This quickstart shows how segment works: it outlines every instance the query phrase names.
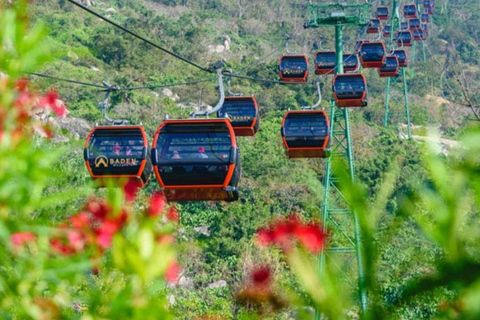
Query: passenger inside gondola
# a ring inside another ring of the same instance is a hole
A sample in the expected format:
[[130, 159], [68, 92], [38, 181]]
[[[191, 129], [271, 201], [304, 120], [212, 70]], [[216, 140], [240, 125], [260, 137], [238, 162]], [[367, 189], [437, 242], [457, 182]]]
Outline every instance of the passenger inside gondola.
[[[156, 147], [157, 151], [157, 165], [163, 181], [165, 185], [206, 185], [223, 184], [230, 163], [231, 143], [229, 132], [186, 132], [176, 133], [160, 134], [158, 138]], [[194, 176], [190, 172], [195, 172]]]
[[[103, 174], [120, 174], [116, 168], [123, 167], [130, 167], [139, 166], [144, 153], [144, 144], [142, 135], [134, 136], [124, 136], [120, 137], [102, 136], [100, 133], [92, 136], [89, 142], [88, 153], [90, 159], [96, 159], [99, 157], [105, 157], [107, 162], [106, 166], [103, 164], [94, 167], [99, 168], [101, 165]], [[132, 173], [126, 173], [122, 172], [122, 174], [134, 174]], [[132, 168], [132, 170], [138, 170], [138, 168]]]
[[280, 69], [280, 70], [284, 77], [289, 78], [289, 77], [294, 78], [301, 77], [307, 70], [307, 64], [304, 58], [302, 57], [289, 57], [281, 60]]

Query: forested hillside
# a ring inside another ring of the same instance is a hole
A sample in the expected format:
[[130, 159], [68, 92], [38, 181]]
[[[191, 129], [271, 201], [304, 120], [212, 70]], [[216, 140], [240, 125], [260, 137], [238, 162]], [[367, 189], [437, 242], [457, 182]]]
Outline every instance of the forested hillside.
[[[379, 214], [377, 232], [371, 239], [378, 247], [376, 304], [386, 309], [391, 305], [396, 306], [390, 314], [391, 319], [476, 318], [479, 306], [462, 315], [462, 306], [459, 297], [460, 280], [437, 287], [396, 305], [400, 295], [409, 290], [412, 279], [435, 274], [437, 263], [446, 256], [434, 233], [426, 234], [412, 215], [420, 215], [424, 224], [433, 227], [437, 221], [428, 214], [439, 202], [412, 203], [406, 210], [405, 199], [427, 185], [434, 191], [435, 178], [430, 175], [436, 163], [424, 161], [424, 137], [434, 132], [446, 141], [459, 140], [480, 120], [474, 115], [480, 112], [480, 2], [473, 0], [438, 0], [426, 43], [426, 64], [419, 59], [407, 70], [411, 116], [414, 140], [403, 139], [404, 125], [383, 128], [384, 105], [386, 81], [373, 70], [367, 70], [369, 97], [368, 107], [350, 111], [356, 178], [364, 185], [367, 203], [382, 202], [385, 209]], [[237, 298], [257, 265], [268, 265], [279, 287], [301, 292], [299, 300], [310, 301], [301, 281], [291, 275], [292, 267], [280, 250], [268, 250], [258, 246], [256, 231], [274, 220], [294, 213], [308, 221], [320, 221], [324, 190], [325, 159], [287, 159], [281, 139], [280, 126], [284, 112], [317, 102], [315, 85], [287, 85], [231, 78], [231, 91], [255, 96], [259, 105], [261, 124], [257, 136], [238, 138], [243, 172], [240, 184], [240, 199], [236, 202], [190, 202], [177, 205], [180, 217], [176, 239], [181, 275], [174, 284], [163, 286], [155, 282], [148, 290], [165, 296], [174, 318], [181, 319], [257, 319], [291, 319], [297, 317], [311, 318], [309, 309], [273, 303], [266, 311]], [[308, 11], [300, 3], [284, 0], [110, 0], [96, 1], [84, 0], [79, 2], [146, 38], [204, 67], [223, 59], [231, 70], [245, 76], [278, 80], [278, 58], [289, 50], [313, 56], [318, 49], [334, 50], [334, 28], [303, 29]], [[34, 23], [44, 24], [47, 31], [43, 43], [53, 57], [45, 65], [33, 71], [57, 77], [102, 85], [102, 81], [121, 87], [154, 86], [208, 79], [212, 81], [174, 87], [113, 92], [108, 116], [144, 126], [150, 141], [166, 114], [172, 119], [188, 117], [190, 112], [215, 105], [218, 100], [216, 78], [135, 38], [65, 1], [38, 0], [31, 3], [28, 12]], [[31, 87], [42, 93], [54, 87], [70, 112], [65, 120], [50, 120], [58, 135], [52, 140], [36, 139], [34, 144], [44, 150], [55, 150], [55, 160], [51, 164], [56, 180], [42, 191], [45, 196], [63, 192], [69, 194], [51, 206], [33, 209], [21, 218], [28, 222], [41, 221], [52, 228], [82, 209], [86, 198], [94, 196], [115, 198], [107, 191], [89, 189], [83, 154], [86, 133], [97, 123], [102, 123], [103, 116], [98, 104], [106, 94], [99, 89], [30, 75]], [[115, 253], [106, 258], [106, 276], [75, 283], [75, 299], [64, 301], [65, 311], [57, 311], [67, 318], [82, 318], [82, 309], [109, 319], [114, 313], [102, 312], [102, 305], [119, 290], [114, 284], [131, 285], [109, 263], [116, 258]], [[469, 189], [470, 200], [458, 205], [466, 216], [463, 232], [479, 235], [480, 227], [475, 193]], [[456, 163], [465, 159], [460, 150], [443, 143], [439, 158], [445, 170], [459, 170]], [[136, 217], [149, 207], [150, 198], [159, 187], [154, 176], [132, 204]], [[352, 52], [359, 30], [348, 27], [344, 34], [344, 51]], [[331, 97], [331, 77], [321, 77], [323, 106], [328, 109]], [[477, 258], [480, 250], [473, 238], [462, 241], [466, 253]], [[88, 281], [96, 282], [96, 300], [89, 297]], [[6, 303], [1, 315], [15, 314], [16, 307]], [[358, 318], [358, 310], [354, 307], [346, 317]], [[376, 1], [372, 9], [379, 4], [391, 5], [390, 1]], [[71, 289], [62, 287], [57, 295], [65, 294]], [[293, 294], [286, 290], [279, 295], [288, 298]], [[478, 173], [475, 162], [471, 163], [471, 172]], [[453, 196], [445, 206], [455, 207]], [[128, 318], [138, 318], [140, 314], [129, 314]], [[135, 229], [126, 229], [125, 234], [132, 234]], [[139, 303], [132, 294], [131, 304]], [[397, 176], [390, 181], [387, 172]], [[450, 178], [445, 172], [443, 183]], [[44, 284], [46, 293], [51, 284]]]

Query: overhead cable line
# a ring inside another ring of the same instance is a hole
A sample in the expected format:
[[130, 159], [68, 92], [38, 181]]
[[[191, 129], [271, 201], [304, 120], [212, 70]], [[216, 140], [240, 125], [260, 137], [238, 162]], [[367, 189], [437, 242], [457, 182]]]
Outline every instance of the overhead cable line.
[[122, 87], [99, 85], [97, 84], [68, 79], [52, 76], [46, 74], [40, 73], [28, 73], [35, 76], [36, 76], [64, 82], [72, 83], [81, 85], [94, 87], [103, 89], [100, 92], [107, 91], [127, 91], [147, 89], [163, 88], [176, 86], [187, 85], [191, 85], [199, 83], [208, 82], [215, 80], [217, 78], [204, 79], [187, 82], [181, 82], [169, 84], [157, 85], [146, 86], [132, 87]]
[[92, 14], [110, 24], [135, 37], [149, 44], [162, 51], [175, 57], [176, 58], [181, 60], [203, 71], [212, 73], [213, 71], [209, 68], [204, 67], [165, 48], [128, 29], [111, 20], [106, 17], [87, 7], [73, 0], [66, 0], [69, 2]]
[[67, 82], [81, 85], [94, 87], [99, 88], [106, 88], [102, 85], [100, 85], [92, 83], [88, 83], [80, 81], [68, 79], [52, 76], [46, 74], [40, 73], [28, 73], [28, 74], [40, 77], [47, 78], [59, 81]]

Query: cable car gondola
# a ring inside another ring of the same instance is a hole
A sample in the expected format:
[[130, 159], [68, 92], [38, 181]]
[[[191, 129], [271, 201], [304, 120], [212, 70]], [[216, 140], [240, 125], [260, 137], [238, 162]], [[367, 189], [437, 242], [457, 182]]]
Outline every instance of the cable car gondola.
[[426, 9], [425, 7], [425, 12], [430, 15], [434, 13], [433, 7], [427, 7]]
[[398, 76], [399, 70], [399, 62], [398, 58], [394, 55], [387, 55], [384, 65], [380, 68], [378, 70], [379, 76], [382, 77], [394, 77]]
[[236, 136], [253, 136], [259, 131], [259, 113], [256, 99], [252, 96], [232, 96], [230, 97], [226, 97], [221, 108], [217, 113], [217, 118], [225, 118], [228, 114], [228, 117], [234, 130]]
[[323, 158], [328, 156], [328, 151], [327, 149], [329, 137], [329, 120], [324, 110], [303, 110], [301, 111], [289, 111], [285, 114], [282, 122], [281, 133], [285, 149], [289, 158]]
[[423, 13], [421, 16], [421, 21], [424, 23], [428, 23], [430, 21], [430, 17], [428, 13]]
[[307, 81], [308, 75], [308, 60], [306, 55], [285, 55], [280, 58], [279, 63], [279, 74], [282, 81], [303, 83]]
[[151, 152], [152, 162], [158, 182], [168, 201], [234, 201], [238, 199], [239, 195], [237, 187], [241, 174], [239, 153], [233, 127], [228, 119], [206, 119], [164, 120], [156, 132]]
[[404, 18], [408, 19], [412, 18], [416, 18], [417, 16], [417, 8], [415, 4], [405, 4], [403, 10], [404, 14]]
[[421, 28], [424, 32], [425, 37], [428, 36], [428, 24], [422, 24], [422, 27]]
[[421, 23], [420, 19], [416, 18], [412, 18], [414, 19], [409, 19], [408, 23], [409, 25], [409, 30], [412, 31], [416, 30], [421, 29]]
[[431, 1], [427, 0], [426, 0], [424, 1], [423, 2], [424, 8], [432, 8], [433, 6]]
[[371, 42], [367, 43], [363, 43], [360, 49], [360, 60], [363, 68], [377, 68], [382, 67], [385, 59], [386, 50], [383, 42]]
[[383, 37], [385, 38], [389, 38], [391, 35], [391, 29], [392, 29], [390, 25], [386, 25], [383, 29]]
[[413, 39], [412, 32], [410, 31], [398, 31], [396, 35], [395, 40], [398, 46], [400, 46], [411, 47], [413, 44]]
[[316, 69], [315, 73], [318, 75], [329, 74], [333, 74], [334, 68], [335, 70], [336, 56], [335, 51], [321, 51], [317, 52], [314, 60], [315, 62], [315, 69]]
[[365, 76], [362, 74], [356, 73], [358, 74], [340, 74], [335, 77], [333, 81], [333, 90], [334, 98], [338, 107], [365, 107], [367, 104], [367, 84]]
[[360, 47], [361, 47], [363, 43], [367, 43], [371, 41], [367, 40], [357, 40], [355, 43], [354, 49], [354, 53], [358, 53], [360, 51]]
[[360, 67], [360, 62], [357, 55], [355, 54], [343, 54], [343, 60], [344, 72], [353, 72], [357, 71]]
[[425, 34], [423, 30], [420, 29], [418, 30], [413, 31], [413, 39], [416, 41], [420, 41], [424, 40], [424, 37], [426, 40]]
[[84, 154], [85, 164], [92, 179], [98, 182], [98, 186], [106, 186], [106, 180], [131, 180], [137, 183], [139, 187], [143, 187], [148, 181], [152, 172], [152, 166], [148, 152], [149, 147], [146, 134], [142, 126], [100, 126], [92, 129], [86, 139]]
[[408, 22], [404, 21], [402, 21], [400, 25], [400, 30], [403, 31], [408, 31], [409, 29]]
[[389, 8], [385, 6], [379, 6], [381, 7], [377, 7], [376, 11], [376, 15], [377, 19], [382, 20], [388, 20], [390, 16], [389, 12]]
[[394, 50], [392, 54], [396, 56], [399, 62], [399, 67], [408, 67], [408, 63], [407, 54], [405, 50], [401, 49], [396, 49], [398, 50]]
[[376, 34], [380, 33], [381, 27], [381, 21], [378, 19], [371, 19], [369, 22], [369, 23], [366, 30], [367, 34]]

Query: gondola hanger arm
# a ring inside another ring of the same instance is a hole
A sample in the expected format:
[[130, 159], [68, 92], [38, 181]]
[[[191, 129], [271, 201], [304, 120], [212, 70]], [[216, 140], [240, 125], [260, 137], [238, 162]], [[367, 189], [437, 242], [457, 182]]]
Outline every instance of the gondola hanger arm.
[[[243, 93], [235, 93], [231, 91], [231, 76], [229, 77], [227, 77], [227, 90], [230, 96], [237, 97], [239, 97], [243, 96]], [[231, 74], [231, 71], [230, 72]]]
[[303, 105], [302, 110], [313, 110], [320, 106], [322, 101], [321, 87], [319, 79], [314, 81], [316, 84], [318, 96], [318, 100], [314, 105], [310, 106], [304, 106]]
[[219, 110], [220, 110], [224, 103], [225, 99], [225, 95], [223, 81], [223, 72], [221, 68], [218, 68], [216, 72], [217, 72], [217, 74], [219, 86], [220, 97], [218, 102], [216, 106], [210, 110], [208, 111], [196, 111], [191, 113], [190, 115], [194, 118], [197, 116], [207, 116], [207, 117], [211, 114], [215, 113]]
[[110, 84], [104, 81], [103, 80], [103, 85], [104, 85], [106, 89], [105, 96], [104, 100], [99, 103], [99, 106], [102, 110], [103, 115], [106, 121], [111, 124], [116, 125], [124, 125], [128, 124], [128, 121], [126, 120], [117, 119], [113, 119], [108, 116], [107, 111], [111, 106], [109, 103], [110, 94], [112, 91], [116, 91], [120, 89], [119, 87], [110, 85]]

